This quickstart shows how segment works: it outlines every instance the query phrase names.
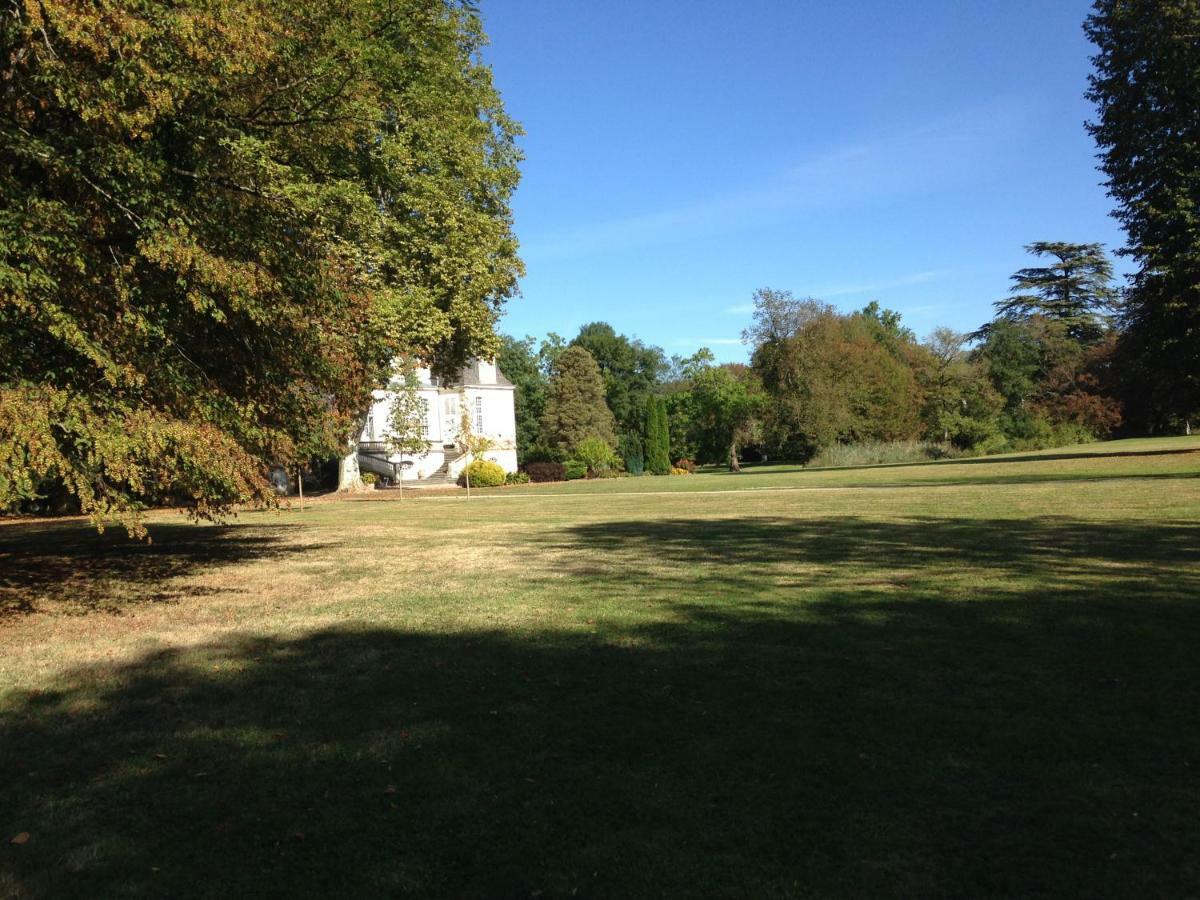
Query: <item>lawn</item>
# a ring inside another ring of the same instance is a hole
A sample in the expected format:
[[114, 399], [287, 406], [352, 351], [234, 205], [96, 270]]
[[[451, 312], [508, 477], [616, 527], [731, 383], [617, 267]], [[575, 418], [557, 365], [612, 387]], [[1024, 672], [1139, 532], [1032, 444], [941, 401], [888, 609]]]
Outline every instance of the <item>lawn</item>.
[[1200, 438], [1120, 442], [1005, 458], [825, 471], [773, 465], [745, 473], [615, 480], [394, 499], [383, 492], [200, 527], [168, 512], [151, 515], [149, 546], [77, 522], [0, 524], [0, 897], [430, 896], [479, 897], [784, 896], [1197, 896], [1200, 882]]

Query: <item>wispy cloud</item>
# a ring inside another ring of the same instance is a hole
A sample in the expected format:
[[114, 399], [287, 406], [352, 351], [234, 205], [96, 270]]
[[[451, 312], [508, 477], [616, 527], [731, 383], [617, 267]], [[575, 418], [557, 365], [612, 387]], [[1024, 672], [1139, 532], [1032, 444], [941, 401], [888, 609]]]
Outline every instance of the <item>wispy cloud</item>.
[[754, 310], [754, 303], [744, 303], [730, 306], [726, 308], [725, 312], [734, 315], [746, 315], [752, 313]]
[[[711, 193], [669, 208], [572, 227], [551, 235], [526, 236], [522, 253], [527, 259], [581, 256], [688, 239], [705, 234], [730, 232], [802, 212], [862, 206], [882, 200], [960, 186], [988, 169], [999, 154], [999, 148], [1016, 133], [1027, 112], [1016, 102], [1005, 100], [948, 115], [935, 120], [839, 146], [809, 158], [757, 184]], [[713, 173], [713, 183], [725, 181], [723, 173]]]
[[949, 270], [930, 270], [890, 279], [866, 283], [834, 285], [815, 289], [810, 292], [814, 297], [823, 298], [864, 294], [907, 286], [917, 285], [932, 282], [951, 274]]

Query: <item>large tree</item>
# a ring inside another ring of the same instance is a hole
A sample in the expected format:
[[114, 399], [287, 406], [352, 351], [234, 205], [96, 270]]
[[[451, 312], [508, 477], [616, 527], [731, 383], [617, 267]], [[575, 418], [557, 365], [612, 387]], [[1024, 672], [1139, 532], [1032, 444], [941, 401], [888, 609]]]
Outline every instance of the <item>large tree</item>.
[[[1012, 284], [1009, 296], [995, 302], [996, 318], [1022, 323], [1038, 317], [1062, 323], [1073, 338], [1084, 343], [1097, 343], [1111, 328], [1111, 316], [1117, 309], [1118, 292], [1112, 285], [1113, 272], [1111, 263], [1101, 244], [1038, 241], [1025, 246], [1025, 250], [1035, 256], [1052, 258], [1048, 265], [1022, 268], [1011, 276]], [[985, 326], [976, 335], [985, 336], [989, 326]]]
[[693, 381], [691, 392], [696, 413], [694, 423], [701, 460], [707, 462], [724, 462], [732, 472], [740, 471], [739, 450], [748, 443], [759, 437], [760, 418], [765, 402], [757, 377], [747, 366], [736, 364], [708, 367], [699, 373]]
[[603, 380], [598, 366], [587, 350], [578, 346], [570, 346], [558, 353], [553, 364], [541, 426], [543, 438], [554, 451], [563, 456], [569, 455], [580, 442], [589, 437], [599, 438], [615, 450], [617, 444], [612, 413], [606, 405]]
[[1110, 194], [1117, 203], [1115, 214], [1128, 232], [1127, 254], [1138, 266], [1128, 290], [1123, 318], [1131, 373], [1141, 378], [1140, 391], [1157, 399], [1146, 413], [1153, 419], [1190, 420], [1200, 409], [1200, 2], [1196, 0], [1097, 0], [1084, 29], [1097, 48], [1088, 96], [1097, 106], [1097, 119], [1088, 126], [1097, 143]]
[[612, 411], [619, 430], [624, 433], [636, 433], [644, 417], [647, 398], [657, 389], [669, 366], [661, 349], [617, 333], [608, 323], [596, 322], [582, 326], [572, 344], [587, 349], [597, 363], [604, 379], [607, 404]]
[[763, 287], [753, 293], [753, 322], [742, 334], [743, 342], [757, 348], [781, 343], [796, 335], [807, 323], [820, 316], [832, 312], [833, 308], [829, 304], [811, 297], [799, 299], [795, 298], [791, 291]]
[[909, 439], [921, 433], [922, 394], [904, 345], [909, 333], [877, 307], [843, 316], [825, 304], [814, 304], [791, 336], [758, 344], [751, 360], [769, 398], [763, 417], [767, 441], [784, 454], [804, 459], [834, 442]]
[[98, 4], [47, 0], [9, 5], [0, 15], [0, 370], [0, 509], [28, 501], [54, 484], [65, 486], [94, 518], [121, 517], [135, 529], [138, 508], [166, 497], [212, 515], [240, 501], [266, 498], [265, 466], [340, 452], [373, 388], [385, 384], [391, 358], [405, 350], [448, 370], [469, 354], [494, 353], [493, 324], [520, 271], [508, 204], [517, 179], [516, 125], [507, 118], [479, 53], [485, 39], [472, 5], [458, 0], [233, 0], [216, 6], [127, 0]]

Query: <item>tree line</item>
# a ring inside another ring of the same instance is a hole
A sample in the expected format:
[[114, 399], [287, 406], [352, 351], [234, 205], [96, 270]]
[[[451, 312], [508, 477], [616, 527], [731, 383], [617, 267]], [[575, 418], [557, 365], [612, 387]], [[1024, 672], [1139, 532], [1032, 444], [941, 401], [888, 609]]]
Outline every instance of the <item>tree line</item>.
[[751, 364], [717, 364], [707, 347], [686, 358], [672, 357], [601, 322], [585, 325], [569, 343], [553, 333], [546, 339], [502, 337], [499, 365], [516, 386], [518, 443], [522, 461], [573, 458], [581, 440], [601, 439], [629, 472], [663, 472], [680, 459], [738, 467], [742, 454], [809, 461], [837, 443], [921, 441], [936, 453], [983, 453], [1046, 447], [1110, 436], [1123, 424], [1122, 382], [1117, 376], [1120, 301], [1110, 261], [1100, 245], [1040, 241], [1026, 248], [1042, 263], [1015, 272], [1011, 294], [996, 302], [996, 316], [970, 335], [939, 327], [922, 341], [903, 323], [900, 314], [872, 302], [857, 311], [841, 312], [826, 302], [767, 288], [755, 292], [753, 322], [742, 335], [751, 352]]

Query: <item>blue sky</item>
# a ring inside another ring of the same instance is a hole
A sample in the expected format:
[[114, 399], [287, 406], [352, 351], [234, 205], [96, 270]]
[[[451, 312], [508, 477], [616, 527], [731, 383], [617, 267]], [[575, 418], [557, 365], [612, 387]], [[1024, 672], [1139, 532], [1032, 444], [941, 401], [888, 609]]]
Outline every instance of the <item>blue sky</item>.
[[739, 339], [755, 288], [768, 286], [822, 298], [848, 310], [878, 299], [922, 336], [939, 324], [970, 331], [990, 317], [991, 303], [1007, 291], [1008, 275], [1027, 262], [1021, 246], [1035, 240], [1100, 241], [1115, 249], [1124, 241], [1096, 172], [1095, 149], [1082, 124], [1093, 112], [1084, 98], [1090, 48], [1080, 29], [1089, 5], [1081, 0], [924, 0], [920, 2], [773, 0], [662, 2], [555, 0], [484, 0], [482, 12], [492, 43], [486, 54], [508, 109], [525, 126], [523, 179], [513, 206], [527, 274], [500, 327], [506, 333], [573, 336], [581, 324], [601, 319], [672, 354], [686, 355], [707, 344], [723, 361], [747, 358]]

